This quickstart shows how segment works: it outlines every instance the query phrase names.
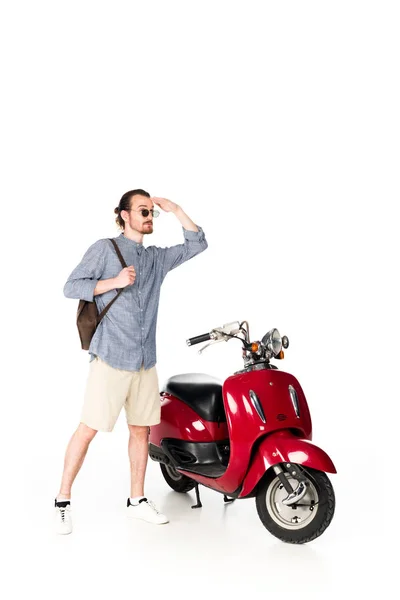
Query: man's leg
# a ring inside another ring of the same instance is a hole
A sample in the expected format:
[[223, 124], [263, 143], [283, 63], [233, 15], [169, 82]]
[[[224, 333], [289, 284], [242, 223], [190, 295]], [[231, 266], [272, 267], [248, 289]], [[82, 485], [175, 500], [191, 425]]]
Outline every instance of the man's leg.
[[131, 498], [139, 497], [144, 495], [144, 483], [148, 457], [148, 432], [149, 428], [146, 426], [137, 426], [128, 424], [130, 434], [129, 436], [128, 451], [130, 464], [131, 478]]
[[80, 423], [77, 429], [72, 436], [67, 448], [64, 461], [64, 469], [59, 493], [56, 500], [71, 499], [71, 487], [82, 465], [90, 443], [95, 436], [97, 431], [82, 423]]
[[[154, 504], [144, 497], [144, 483], [148, 457], [148, 446], [149, 426], [160, 422], [160, 399], [157, 372], [155, 367], [145, 371], [142, 364], [140, 371], [133, 374], [128, 396], [125, 405], [128, 426], [130, 434], [128, 447], [131, 473], [131, 495], [127, 503], [129, 516], [150, 522], [160, 524], [168, 522], [168, 518], [157, 510]], [[134, 425], [134, 423], [148, 423], [148, 425]]]
[[154, 504], [144, 497], [144, 484], [146, 469], [148, 458], [148, 443], [149, 427], [145, 426], [136, 426], [128, 424], [130, 433], [128, 449], [131, 474], [131, 495], [127, 503], [129, 516], [136, 519], [141, 519], [152, 523], [159, 524], [168, 523], [168, 518], [163, 514], [158, 511]]
[[67, 448], [64, 461], [64, 468], [60, 490], [55, 500], [56, 533], [61, 534], [70, 534], [72, 530], [71, 505], [71, 487], [82, 465], [88, 449], [89, 444], [96, 434], [98, 430], [94, 430], [81, 422], [72, 436]]

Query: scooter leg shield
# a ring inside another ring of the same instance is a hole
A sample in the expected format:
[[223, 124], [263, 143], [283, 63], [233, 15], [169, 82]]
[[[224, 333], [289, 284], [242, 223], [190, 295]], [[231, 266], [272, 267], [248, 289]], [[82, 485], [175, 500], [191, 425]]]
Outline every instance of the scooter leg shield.
[[239, 498], [243, 498], [250, 495], [267, 470], [274, 465], [282, 463], [294, 463], [328, 473], [337, 473], [336, 469], [331, 459], [322, 449], [308, 441], [297, 437], [289, 432], [276, 432], [263, 439], [260, 444], [254, 456], [250, 467], [245, 477]]

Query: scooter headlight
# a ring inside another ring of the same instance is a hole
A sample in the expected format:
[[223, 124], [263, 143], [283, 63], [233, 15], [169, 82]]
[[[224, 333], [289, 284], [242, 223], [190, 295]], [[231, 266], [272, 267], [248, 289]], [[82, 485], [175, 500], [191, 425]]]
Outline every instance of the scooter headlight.
[[282, 339], [280, 334], [278, 330], [275, 328], [266, 333], [262, 340], [263, 345], [274, 355], [276, 355], [281, 351], [282, 347]]

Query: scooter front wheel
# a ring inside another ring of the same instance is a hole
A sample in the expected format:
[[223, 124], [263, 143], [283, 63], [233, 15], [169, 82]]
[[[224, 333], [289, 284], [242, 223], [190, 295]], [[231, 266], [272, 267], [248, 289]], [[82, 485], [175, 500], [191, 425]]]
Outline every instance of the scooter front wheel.
[[[303, 472], [308, 480], [306, 493], [298, 503], [287, 506], [282, 502], [288, 494], [281, 482], [272, 469], [266, 476], [259, 486], [256, 497], [256, 506], [258, 514], [263, 524], [274, 536], [287, 543], [300, 544], [308, 542], [320, 536], [329, 525], [333, 517], [335, 508], [335, 498], [332, 484], [325, 473], [307, 467]], [[297, 480], [285, 474], [294, 490], [298, 484]]]
[[186, 476], [180, 473], [173, 466], [160, 463], [161, 471], [165, 480], [168, 484], [173, 490], [181, 493], [185, 493], [191, 490], [195, 487], [195, 482]]

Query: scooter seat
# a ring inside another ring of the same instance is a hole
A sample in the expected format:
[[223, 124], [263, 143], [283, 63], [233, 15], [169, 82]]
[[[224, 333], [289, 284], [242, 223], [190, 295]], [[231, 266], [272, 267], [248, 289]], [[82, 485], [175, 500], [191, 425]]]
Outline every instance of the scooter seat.
[[226, 417], [223, 405], [222, 390], [222, 386], [218, 379], [208, 375], [199, 373], [188, 373], [186, 374], [176, 375], [168, 379], [162, 388], [162, 392], [170, 393], [189, 406], [202, 418], [207, 421], [220, 422], [226, 422]]

